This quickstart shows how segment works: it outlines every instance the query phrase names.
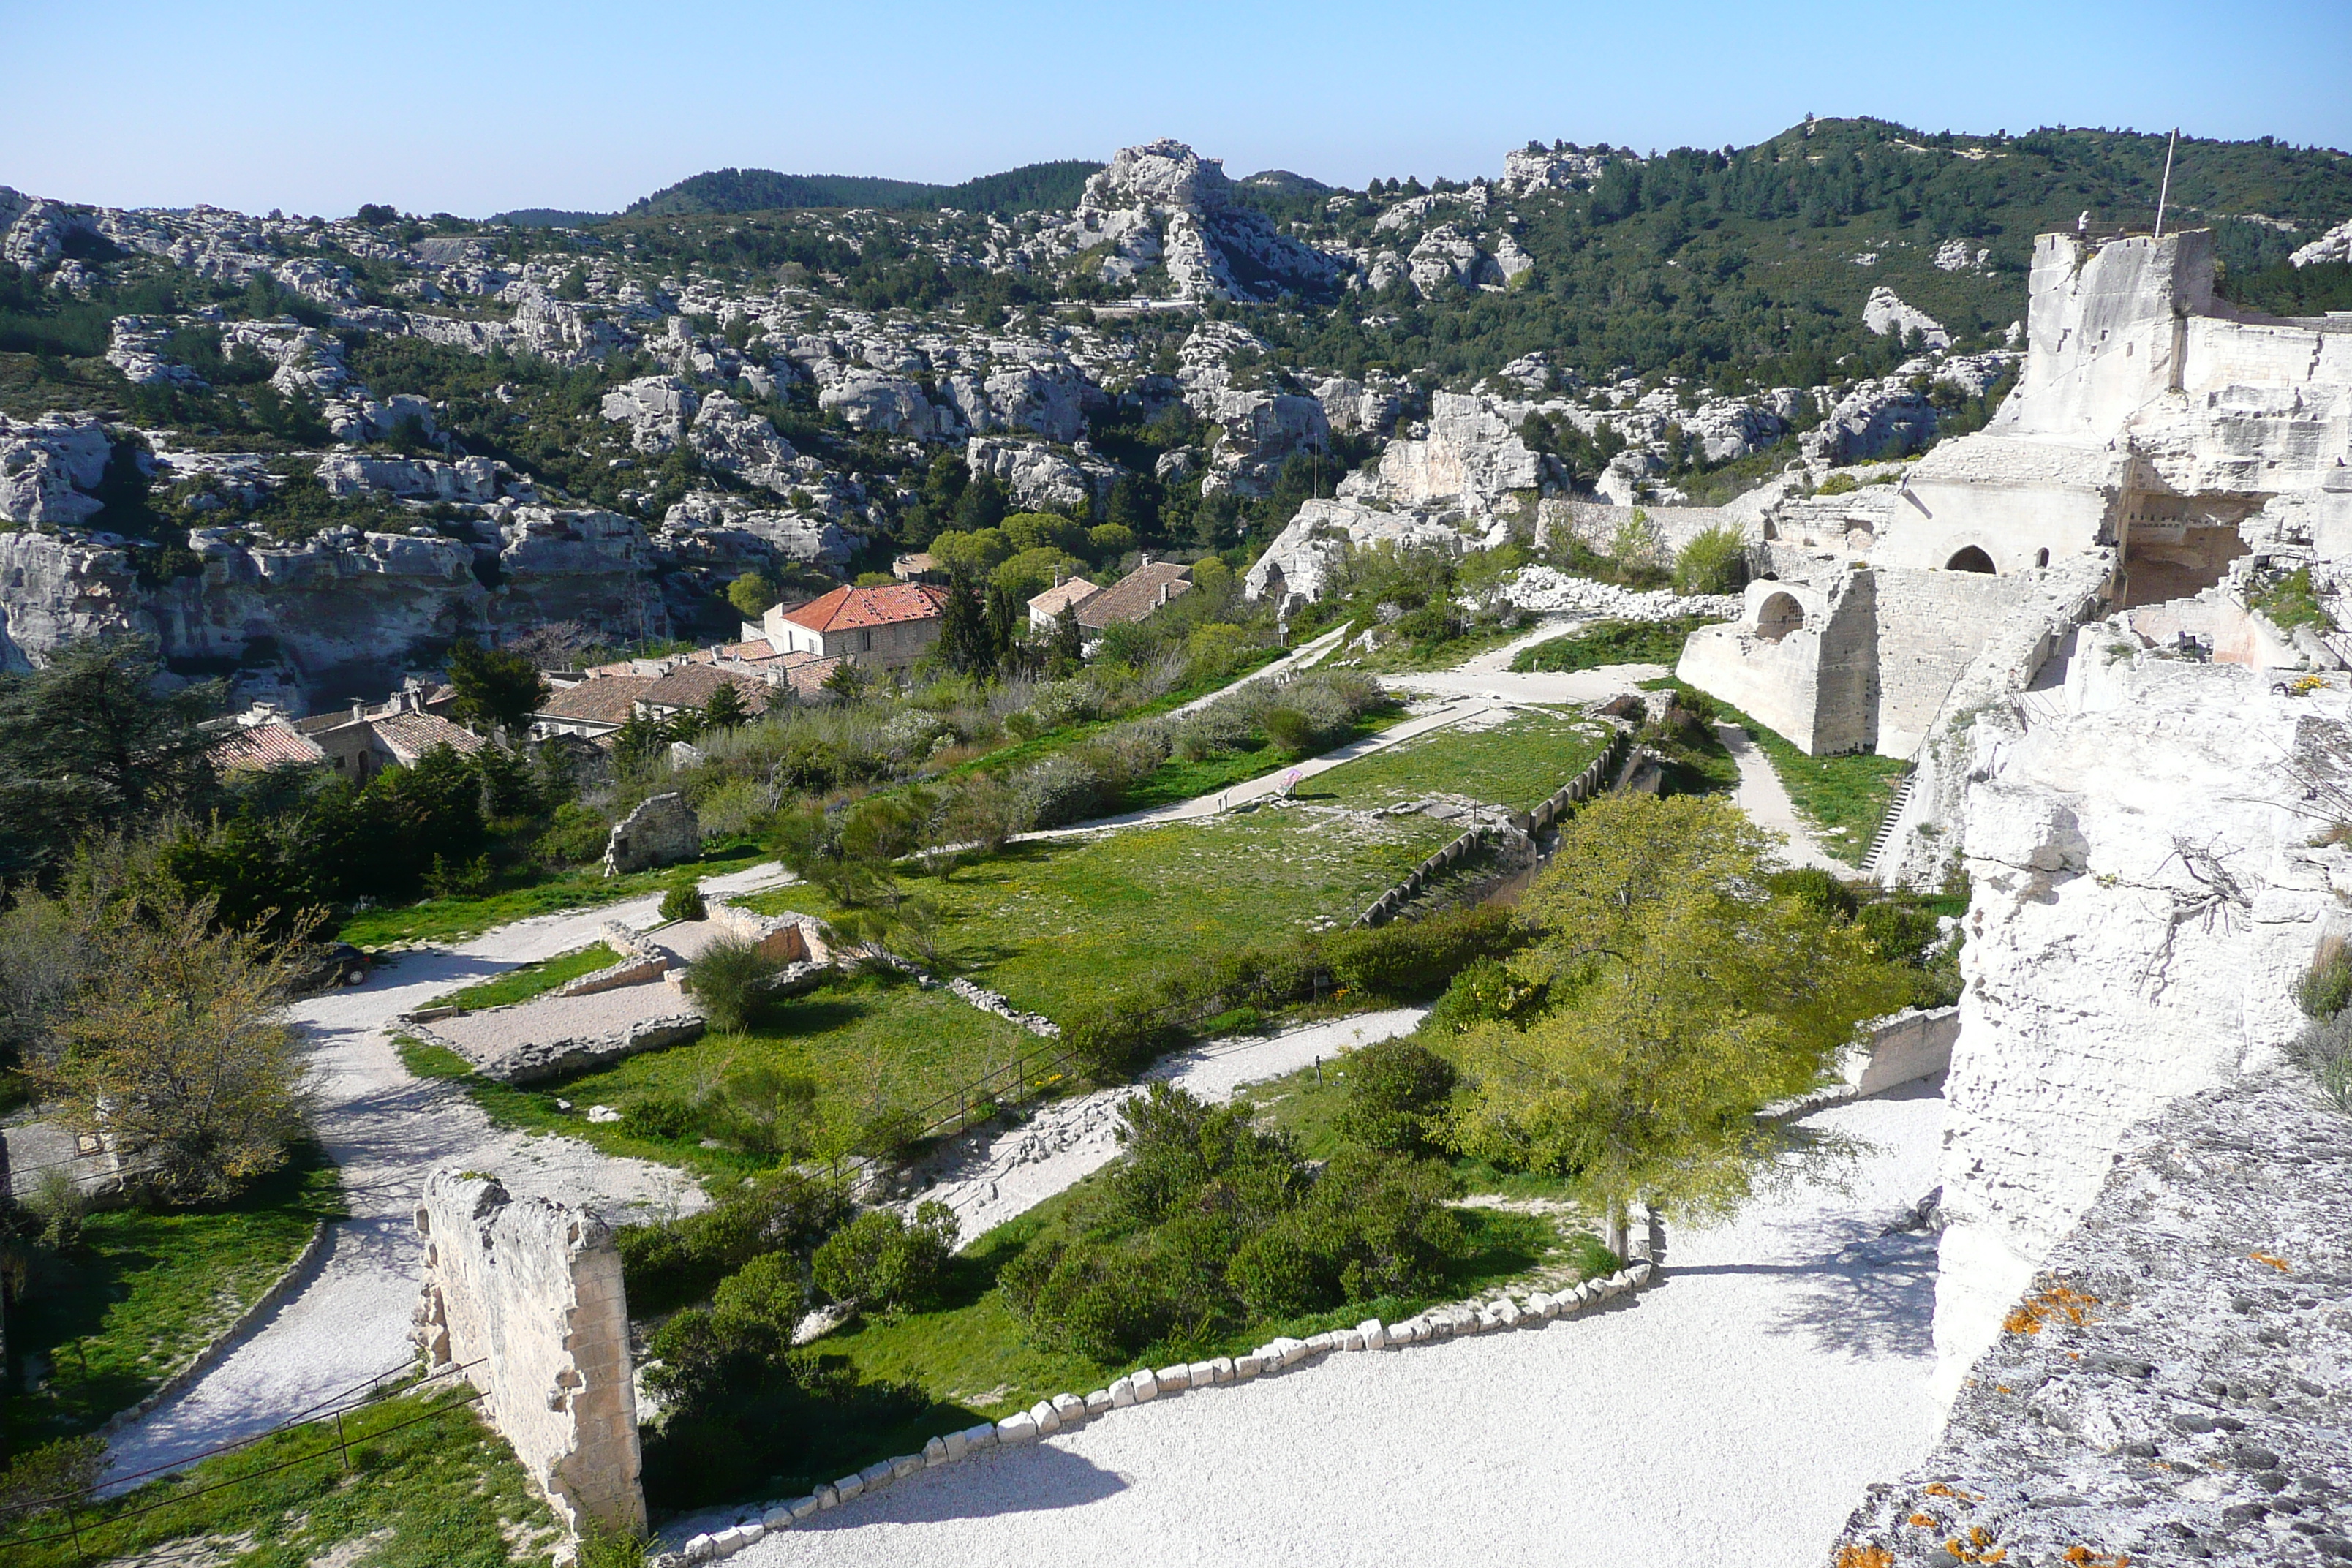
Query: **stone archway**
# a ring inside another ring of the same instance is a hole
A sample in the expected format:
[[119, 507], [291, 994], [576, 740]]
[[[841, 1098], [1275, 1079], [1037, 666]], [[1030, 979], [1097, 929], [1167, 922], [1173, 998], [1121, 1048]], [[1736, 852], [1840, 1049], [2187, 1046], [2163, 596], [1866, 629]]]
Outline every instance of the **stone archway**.
[[1804, 611], [1797, 599], [1786, 593], [1776, 592], [1765, 598], [1757, 614], [1757, 636], [1760, 640], [1778, 643], [1791, 632], [1801, 630], [1804, 625]]
[[1977, 546], [1971, 545], [1959, 550], [1948, 561], [1944, 569], [1948, 571], [1975, 573], [1984, 574], [1997, 574], [1995, 564], [1987, 552]]

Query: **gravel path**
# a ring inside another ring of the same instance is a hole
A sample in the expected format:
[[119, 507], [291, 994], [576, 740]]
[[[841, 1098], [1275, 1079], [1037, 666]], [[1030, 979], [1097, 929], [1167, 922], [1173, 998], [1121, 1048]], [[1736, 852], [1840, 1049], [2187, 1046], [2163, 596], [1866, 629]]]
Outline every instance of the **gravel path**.
[[[934, 1182], [908, 1202], [942, 1201], [957, 1213], [962, 1239], [967, 1242], [1059, 1193], [1116, 1157], [1119, 1108], [1142, 1089], [1129, 1084], [1056, 1101], [1042, 1108], [1030, 1121], [974, 1145], [937, 1173]], [[1307, 1026], [1268, 1037], [1245, 1037], [1216, 1041], [1161, 1059], [1143, 1075], [1143, 1082], [1169, 1081], [1211, 1101], [1225, 1100], [1244, 1085], [1278, 1078], [1364, 1045], [1412, 1032], [1426, 1010], [1404, 1007]]]
[[1787, 842], [1786, 858], [1790, 866], [1821, 868], [1840, 876], [1853, 876], [1855, 868], [1833, 858], [1820, 847], [1808, 825], [1800, 816], [1770, 762], [1738, 724], [1717, 723], [1717, 732], [1738, 766], [1739, 779], [1734, 803], [1762, 828], [1783, 835]]
[[[688, 1175], [665, 1165], [610, 1156], [572, 1139], [500, 1130], [454, 1084], [414, 1079], [399, 1061], [389, 1026], [394, 1016], [517, 964], [551, 956], [595, 940], [600, 926], [615, 919], [640, 930], [657, 921], [658, 896], [520, 921], [448, 950], [415, 948], [378, 970], [366, 984], [309, 998], [293, 1011], [307, 1037], [316, 1133], [340, 1169], [350, 1219], [335, 1226], [309, 1279], [190, 1387], [113, 1438], [109, 1475], [117, 1477], [181, 1461], [196, 1451], [274, 1426], [337, 1391], [400, 1365], [410, 1353], [407, 1333], [421, 1282], [421, 1247], [411, 1216], [426, 1175], [446, 1163], [495, 1172], [517, 1195], [540, 1194], [607, 1212], [685, 1213], [707, 1201]], [[779, 868], [769, 865], [703, 881], [706, 893], [744, 892], [782, 880]]]
[[1338, 1355], [1300, 1373], [1126, 1409], [1073, 1434], [919, 1476], [749, 1547], [729, 1562], [749, 1568], [959, 1568], [976, 1563], [1404, 1568], [1484, 1563], [1606, 1568], [1637, 1562], [1817, 1565], [1868, 1481], [1918, 1462], [1938, 1426], [1926, 1389], [1933, 1357], [1934, 1237], [1879, 1233], [1934, 1184], [1943, 1103], [1932, 1087], [1815, 1112], [1804, 1124], [1859, 1134], [1880, 1145], [1854, 1173], [1850, 1195], [1808, 1183], [1710, 1232], [1670, 1231], [1665, 1282], [1610, 1310], [1570, 1321], [1391, 1353]]

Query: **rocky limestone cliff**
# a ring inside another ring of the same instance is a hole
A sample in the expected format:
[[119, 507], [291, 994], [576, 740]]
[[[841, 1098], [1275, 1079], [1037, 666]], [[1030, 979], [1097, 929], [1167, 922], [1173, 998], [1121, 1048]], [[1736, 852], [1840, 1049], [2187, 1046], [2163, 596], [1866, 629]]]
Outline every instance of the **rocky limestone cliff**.
[[1964, 730], [1966, 795], [1958, 829], [1973, 889], [1963, 960], [1962, 1026], [1949, 1076], [1937, 1332], [1939, 1391], [1949, 1398], [2053, 1248], [2089, 1208], [2116, 1158], [2169, 1100], [2272, 1066], [2299, 1026], [2291, 987], [2323, 935], [2341, 928], [2352, 886], [2352, 850], [2312, 842], [2352, 795], [2352, 730], [2344, 692], [2277, 696], [2259, 671], [2128, 654], [2111, 663], [2095, 659], [2069, 687], [2070, 714], [1988, 707]]
[[1283, 292], [1330, 288], [1340, 271], [1335, 260], [1279, 233], [1264, 215], [1233, 202], [1231, 183], [1216, 160], [1203, 160], [1181, 142], [1165, 139], [1118, 152], [1109, 164], [1089, 178], [1070, 223], [1072, 249], [1107, 251], [1098, 269], [1106, 282], [1127, 283], [1155, 264], [1164, 267], [1175, 297], [1190, 300], [1274, 299]]

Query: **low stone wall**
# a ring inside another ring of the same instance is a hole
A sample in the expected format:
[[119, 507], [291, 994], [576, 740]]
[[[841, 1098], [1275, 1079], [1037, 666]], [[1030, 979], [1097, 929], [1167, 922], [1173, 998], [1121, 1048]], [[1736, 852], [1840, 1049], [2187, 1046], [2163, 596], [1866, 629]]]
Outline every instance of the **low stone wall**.
[[[492, 1056], [435, 1030], [413, 1014], [404, 1020], [412, 1035], [462, 1057], [482, 1076], [500, 1083], [523, 1084], [579, 1072], [648, 1050], [665, 1048], [698, 1038], [708, 1026], [699, 1014], [674, 1013], [634, 1019], [618, 1030], [593, 1035], [564, 1036], [520, 1043]], [[526, 1016], [532, 1004], [524, 1002], [511, 1008], [483, 1009], [465, 1016], [477, 1020], [495, 1015]]]
[[414, 1219], [425, 1242], [425, 1274], [415, 1333], [430, 1369], [458, 1371], [484, 1393], [482, 1407], [550, 1505], [575, 1537], [587, 1521], [630, 1532], [643, 1530], [646, 1519], [621, 1261], [608, 1227], [593, 1215], [540, 1198], [512, 1199], [494, 1177], [443, 1170], [431, 1175]]
[[607, 878], [692, 859], [700, 853], [701, 840], [698, 816], [678, 791], [647, 797], [611, 829], [603, 870]]
[[[1428, 858], [1365, 910], [1352, 923], [1357, 928], [1378, 926], [1395, 917], [1429, 882], [1475, 853], [1500, 829], [1482, 826], [1463, 834]], [[1572, 805], [1605, 790], [1612, 772], [1620, 763], [1630, 742], [1630, 731], [1620, 728], [1604, 749], [1577, 776], [1545, 799], [1524, 819], [1514, 817], [1514, 823], [1526, 822], [1524, 830], [1516, 826], [1511, 831], [1530, 833], [1549, 827], [1566, 815]]]
[[1873, 1024], [1871, 1043], [1849, 1059], [1846, 1077], [1857, 1098], [1872, 1096], [1898, 1086], [1946, 1071], [1959, 1031], [1959, 1009], [1954, 1005], [1932, 1010], [1907, 1009]]
[[650, 1568], [669, 1568], [727, 1557], [772, 1533], [932, 1469], [979, 1457], [993, 1449], [1024, 1446], [1137, 1405], [1190, 1392], [1200, 1393], [1312, 1367], [1331, 1353], [1398, 1351], [1460, 1337], [1514, 1329], [1538, 1329], [1649, 1287], [1663, 1277], [1651, 1257], [1657, 1243], [1637, 1239], [1626, 1268], [1602, 1280], [1589, 1281], [1568, 1291], [1448, 1305], [1391, 1325], [1372, 1318], [1352, 1328], [1298, 1339], [1278, 1338], [1247, 1354], [1138, 1371], [1083, 1396], [1062, 1393], [1002, 1420], [931, 1438], [922, 1452], [881, 1460], [803, 1497], [771, 1502], [749, 1512], [754, 1515], [726, 1530], [696, 1533], [677, 1551], [649, 1558]]
[[2080, 1226], [2057, 1247], [1960, 1391], [1939, 1444], [1905, 1478], [1874, 1485], [1824, 1558], [1842, 1568], [1979, 1563], [2112, 1565], [2123, 1563], [2340, 1564], [2352, 1559], [2352, 1123], [2299, 1077], [2275, 1071], [2182, 1100], [2151, 1127], [2140, 1151], [2116, 1166]]

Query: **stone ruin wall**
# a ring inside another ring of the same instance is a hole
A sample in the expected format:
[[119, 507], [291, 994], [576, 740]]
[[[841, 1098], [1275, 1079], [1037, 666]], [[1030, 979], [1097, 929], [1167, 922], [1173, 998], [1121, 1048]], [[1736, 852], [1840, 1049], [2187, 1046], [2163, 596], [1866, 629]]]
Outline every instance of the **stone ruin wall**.
[[425, 1242], [425, 1277], [416, 1331], [430, 1368], [458, 1366], [483, 1394], [482, 1408], [558, 1516], [575, 1535], [588, 1521], [615, 1531], [642, 1531], [646, 1521], [621, 1259], [607, 1226], [593, 1215], [540, 1198], [512, 1199], [494, 1177], [443, 1170], [429, 1178], [415, 1220]]
[[1952, 572], [1880, 569], [1871, 574], [1875, 583], [1877, 710], [1872, 725], [1876, 750], [1889, 756], [1908, 757], [1916, 753], [1956, 680], [1982, 648], [1988, 635], [2009, 613], [2042, 596], [2042, 587], [2032, 579]]

